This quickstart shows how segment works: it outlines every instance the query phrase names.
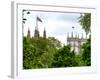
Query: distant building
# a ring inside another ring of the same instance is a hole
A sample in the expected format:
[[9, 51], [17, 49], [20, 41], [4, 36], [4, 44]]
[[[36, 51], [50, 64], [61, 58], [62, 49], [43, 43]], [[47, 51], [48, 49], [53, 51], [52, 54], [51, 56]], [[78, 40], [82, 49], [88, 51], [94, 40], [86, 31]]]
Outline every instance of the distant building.
[[73, 36], [73, 32], [72, 31], [71, 35], [70, 37], [68, 32], [67, 37], [67, 44], [70, 44], [71, 46], [71, 50], [73, 50], [78, 54], [79, 54], [81, 46], [86, 40], [86, 38], [83, 38], [83, 33], [80, 39], [79, 34], [77, 35], [76, 33], [76, 36]]
[[[35, 27], [34, 33], [34, 37], [35, 37], [39, 38], [40, 36], [38, 27]], [[28, 27], [27, 37], [31, 37], [30, 30]], [[43, 38], [46, 38], [46, 32], [45, 27], [43, 33]], [[42, 37], [42, 36], [41, 35], [41, 37]]]
[[45, 39], [46, 37], [46, 31], [44, 27], [43, 36]]
[[37, 25], [35, 28], [34, 35], [34, 37], [39, 37], [40, 35], [39, 34], [39, 30]]
[[30, 37], [31, 36], [29, 27], [28, 30], [27, 37]]
[[[40, 36], [38, 26], [38, 22], [42, 22], [42, 21], [37, 15], [36, 20], [36, 25], [34, 33], [34, 37], [35, 37], [39, 38]], [[46, 32], [45, 27], [43, 33], [43, 38], [46, 38]]]

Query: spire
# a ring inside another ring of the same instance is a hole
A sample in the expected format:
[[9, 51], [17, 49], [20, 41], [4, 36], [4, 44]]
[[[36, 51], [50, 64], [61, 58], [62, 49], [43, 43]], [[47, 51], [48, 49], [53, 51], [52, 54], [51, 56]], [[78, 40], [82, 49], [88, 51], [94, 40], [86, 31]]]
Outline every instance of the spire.
[[73, 32], [75, 27], [73, 25], [72, 27], [73, 31], [72, 32], [72, 39], [73, 37]]
[[69, 33], [67, 33], [67, 38], [69, 38]]
[[82, 40], [83, 38], [83, 32], [82, 34]]
[[46, 37], [46, 31], [44, 27], [43, 36], [45, 39]]
[[28, 37], [32, 36], [30, 34], [30, 29], [28, 28], [27, 38]]
[[77, 32], [76, 34], [76, 39], [77, 37]]
[[37, 26], [36, 25], [34, 33], [34, 37], [39, 37], [39, 31]]
[[73, 31], [71, 37], [73, 38]]
[[34, 33], [34, 37], [39, 37], [39, 31], [38, 26], [38, 22], [40, 18], [36, 17], [36, 25]]

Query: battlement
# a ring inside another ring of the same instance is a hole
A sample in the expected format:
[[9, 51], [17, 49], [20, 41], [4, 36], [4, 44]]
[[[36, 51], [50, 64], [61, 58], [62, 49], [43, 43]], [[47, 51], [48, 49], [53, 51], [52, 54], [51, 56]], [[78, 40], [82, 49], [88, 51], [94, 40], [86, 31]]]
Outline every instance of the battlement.
[[83, 33], [80, 37], [79, 34], [74, 34], [73, 36], [73, 31], [70, 36], [68, 32], [67, 37], [67, 44], [70, 45], [71, 45], [71, 49], [74, 50], [75, 50], [76, 53], [79, 54], [81, 46], [86, 40], [86, 37], [83, 37]]

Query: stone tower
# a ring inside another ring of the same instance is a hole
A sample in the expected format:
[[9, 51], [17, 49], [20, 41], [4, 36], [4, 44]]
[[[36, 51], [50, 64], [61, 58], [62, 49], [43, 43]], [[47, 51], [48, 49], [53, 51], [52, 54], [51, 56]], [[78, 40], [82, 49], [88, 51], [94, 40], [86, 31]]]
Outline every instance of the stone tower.
[[28, 37], [32, 36], [30, 34], [30, 29], [28, 28], [27, 38]]
[[39, 37], [39, 33], [38, 26], [36, 26], [35, 29], [34, 33], [34, 37]]
[[43, 36], [45, 39], [46, 37], [46, 31], [44, 27]]
[[83, 38], [83, 33], [81, 37], [79, 37], [79, 33], [77, 36], [77, 33], [75, 37], [73, 34], [73, 33], [72, 31], [71, 35], [70, 37], [68, 32], [67, 37], [67, 44], [71, 45], [71, 50], [73, 50], [78, 54], [80, 51], [81, 46], [86, 40], [86, 38]]

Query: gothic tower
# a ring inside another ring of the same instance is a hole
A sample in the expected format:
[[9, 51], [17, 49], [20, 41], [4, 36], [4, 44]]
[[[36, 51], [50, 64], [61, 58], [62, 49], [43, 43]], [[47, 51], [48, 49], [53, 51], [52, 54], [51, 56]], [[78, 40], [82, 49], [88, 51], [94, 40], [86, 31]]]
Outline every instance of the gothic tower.
[[36, 26], [35, 29], [34, 33], [34, 37], [39, 37], [39, 33], [38, 26]]
[[83, 37], [83, 32], [82, 35], [80, 38], [78, 33], [77, 35], [77, 32], [75, 37], [72, 31], [71, 35], [70, 37], [68, 32], [67, 37], [67, 44], [70, 44], [71, 46], [71, 50], [75, 50], [76, 54], [79, 54], [81, 47], [81, 46], [86, 40], [87, 39]]
[[46, 31], [44, 27], [43, 36], [45, 39], [46, 37]]
[[32, 36], [30, 34], [30, 29], [28, 28], [27, 38], [28, 37]]

